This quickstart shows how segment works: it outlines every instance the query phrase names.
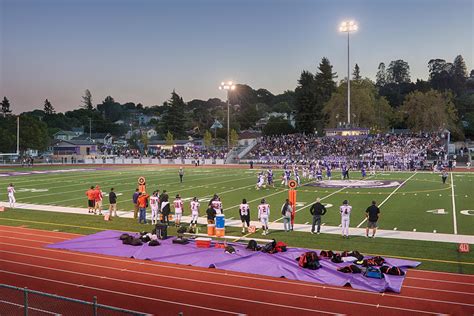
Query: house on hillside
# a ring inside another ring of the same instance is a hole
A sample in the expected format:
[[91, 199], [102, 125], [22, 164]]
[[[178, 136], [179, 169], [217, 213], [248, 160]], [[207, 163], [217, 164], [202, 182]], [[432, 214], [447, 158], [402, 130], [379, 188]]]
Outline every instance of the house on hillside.
[[97, 154], [97, 145], [87, 140], [54, 140], [49, 149], [50, 149], [53, 155], [60, 158], [62, 157], [75, 156], [81, 156], [84, 158], [94, 156]]
[[148, 139], [149, 139], [158, 135], [157, 131], [154, 129], [149, 129], [146, 131], [146, 135]]
[[79, 136], [80, 134], [75, 133], [77, 132], [70, 131], [66, 131], [62, 130], [57, 132], [53, 135], [53, 137], [54, 139], [59, 140], [70, 140], [74, 138]]
[[112, 145], [113, 140], [113, 136], [109, 133], [92, 133], [89, 138], [89, 134], [84, 134], [80, 136], [74, 138], [71, 140], [84, 141], [89, 141], [95, 144], [104, 145]]

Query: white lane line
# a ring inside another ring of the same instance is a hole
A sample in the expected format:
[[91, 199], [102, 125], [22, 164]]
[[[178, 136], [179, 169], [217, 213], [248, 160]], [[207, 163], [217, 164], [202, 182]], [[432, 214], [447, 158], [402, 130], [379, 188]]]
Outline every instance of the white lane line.
[[[408, 178], [403, 182], [393, 191], [379, 204], [379, 208], [380, 207], [394, 194], [407, 182], [417, 174], [417, 172], [416, 172]], [[360, 228], [367, 220], [367, 216], [362, 222], [358, 224], [357, 228]]]
[[456, 209], [455, 202], [454, 184], [454, 182], [453, 175], [451, 172], [451, 181], [452, 199], [453, 216], [454, 234], [458, 235], [457, 228]]
[[[187, 304], [182, 302], [178, 302], [169, 300], [166, 300], [128, 293], [115, 291], [102, 288], [92, 287], [93, 286], [80, 285], [80, 287], [98, 291], [106, 292], [121, 295], [127, 296], [134, 297], [138, 299], [142, 299], [161, 302], [177, 305], [180, 305], [188, 307], [201, 309], [213, 311], [223, 313], [236, 315], [240, 315], [239, 313], [200, 306], [196, 305]], [[34, 276], [2, 270], [0, 270], [0, 273], [4, 273], [9, 274], [31, 278], [39, 280], [67, 285], [77, 287], [77, 284], [56, 280]]]

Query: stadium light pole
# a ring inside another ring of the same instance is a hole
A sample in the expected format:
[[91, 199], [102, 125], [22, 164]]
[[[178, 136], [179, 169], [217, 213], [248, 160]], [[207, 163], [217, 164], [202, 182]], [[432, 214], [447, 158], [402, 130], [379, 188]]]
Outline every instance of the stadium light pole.
[[347, 116], [348, 120], [347, 121], [349, 127], [351, 122], [350, 113], [350, 32], [354, 32], [358, 30], [358, 26], [355, 21], [351, 20], [350, 21], [346, 21], [342, 22], [339, 28], [340, 33], [341, 32], [346, 32], [347, 34], [347, 71], [348, 69], [347, 78]]
[[227, 81], [229, 82], [221, 82], [221, 85], [219, 86], [219, 90], [226, 90], [227, 92], [227, 101], [226, 99], [227, 107], [227, 146], [228, 152], [230, 149], [230, 108], [229, 93], [231, 90], [235, 90], [235, 86], [236, 87], [232, 81]]

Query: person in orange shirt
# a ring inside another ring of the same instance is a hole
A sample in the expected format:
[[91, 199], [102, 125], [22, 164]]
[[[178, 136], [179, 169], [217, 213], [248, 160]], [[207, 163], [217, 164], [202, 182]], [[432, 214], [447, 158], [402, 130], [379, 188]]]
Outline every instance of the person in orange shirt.
[[95, 204], [94, 213], [95, 215], [97, 210], [99, 211], [99, 215], [102, 215], [102, 206], [103, 194], [99, 186], [97, 185], [94, 190]]
[[86, 195], [88, 199], [88, 213], [92, 213], [94, 212], [95, 204], [95, 197], [94, 186], [91, 186], [89, 190], [86, 191]]
[[144, 192], [140, 192], [137, 202], [138, 202], [139, 212], [139, 221], [137, 222], [141, 223], [143, 221], [144, 224], [146, 224], [146, 209], [148, 202], [149, 195]]

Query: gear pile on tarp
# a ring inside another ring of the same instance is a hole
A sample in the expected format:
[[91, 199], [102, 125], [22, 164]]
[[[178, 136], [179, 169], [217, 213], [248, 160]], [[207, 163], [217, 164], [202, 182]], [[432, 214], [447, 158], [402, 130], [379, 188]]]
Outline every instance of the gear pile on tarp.
[[[226, 270], [311, 282], [336, 286], [342, 286], [349, 285], [356, 289], [378, 292], [390, 291], [400, 292], [406, 270], [412, 267], [417, 267], [420, 262], [391, 258], [383, 258], [384, 270], [396, 273], [400, 270], [402, 275], [395, 275], [388, 272], [382, 273], [382, 278], [369, 277], [365, 275], [369, 267], [380, 267], [375, 264], [376, 258], [370, 256], [365, 257], [357, 252], [347, 253], [340, 253], [341, 263], [337, 257], [333, 260], [334, 252], [285, 247], [287, 251], [270, 251], [264, 252], [258, 249], [247, 249], [248, 244], [232, 243], [227, 243], [228, 246], [232, 246], [234, 251], [229, 252], [217, 247], [203, 248], [197, 248], [194, 240], [190, 239], [184, 244], [173, 243], [175, 237], [159, 240], [159, 247], [149, 247], [149, 242], [155, 240], [150, 236], [150, 241], [134, 246], [124, 244], [120, 237], [125, 233], [118, 231], [104, 231], [95, 234], [84, 236], [70, 240], [48, 245], [46, 247], [51, 248], [132, 258]], [[309, 252], [316, 252], [312, 256], [317, 258], [319, 266], [316, 270], [300, 267], [300, 257]], [[346, 267], [356, 266], [365, 273], [357, 273]], [[136, 234], [128, 234], [139, 239], [144, 235]], [[343, 261], [348, 257], [353, 261]]]

